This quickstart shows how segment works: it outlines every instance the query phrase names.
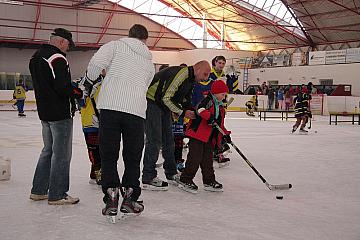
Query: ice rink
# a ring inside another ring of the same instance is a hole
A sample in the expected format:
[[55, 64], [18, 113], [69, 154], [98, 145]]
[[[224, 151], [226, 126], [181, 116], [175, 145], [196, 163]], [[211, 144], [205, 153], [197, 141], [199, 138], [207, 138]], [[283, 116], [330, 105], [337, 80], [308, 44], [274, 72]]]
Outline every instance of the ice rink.
[[[88, 184], [90, 165], [78, 115], [74, 119], [73, 157], [71, 167], [70, 195], [80, 197], [80, 203], [72, 206], [49, 206], [46, 201], [32, 202], [29, 198], [33, 174], [42, 145], [41, 126], [36, 112], [26, 112], [28, 118], [18, 118], [16, 112], [0, 112], [0, 156], [10, 158], [12, 162], [12, 175], [10, 181], [0, 181], [0, 240], [21, 240], [25, 239], [44, 240], [84, 240], [131, 239], [178, 240], [183, 239], [274, 240], [360, 240], [360, 126], [349, 123], [340, 123], [336, 126], [328, 124], [328, 116], [315, 116], [309, 135], [290, 134], [293, 119], [288, 121], [274, 120], [261, 121], [257, 118], [246, 117], [244, 113], [229, 113], [226, 120], [226, 127], [232, 131], [232, 139], [268, 182], [272, 184], [292, 183], [293, 189], [286, 191], [270, 191], [234, 150], [230, 154], [231, 162], [228, 168], [215, 169], [217, 178], [224, 186], [224, 193], [212, 193], [202, 190], [201, 175], [199, 171], [195, 180], [199, 188], [198, 194], [187, 193], [172, 185], [167, 192], [158, 192], [144, 191], [141, 197], [144, 201], [145, 209], [142, 215], [111, 224], [101, 215], [102, 195], [100, 187]], [[119, 160], [119, 173], [123, 170], [122, 161]], [[164, 178], [163, 170], [159, 168], [159, 175]], [[277, 195], [284, 196], [283, 200], [276, 200]]]

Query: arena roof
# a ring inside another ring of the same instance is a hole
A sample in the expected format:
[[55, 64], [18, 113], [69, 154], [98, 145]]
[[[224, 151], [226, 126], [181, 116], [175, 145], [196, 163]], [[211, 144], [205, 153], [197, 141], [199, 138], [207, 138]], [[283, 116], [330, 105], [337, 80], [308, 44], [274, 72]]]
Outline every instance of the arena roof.
[[242, 0], [116, 0], [107, 1], [93, 0], [78, 1], [64, 0], [57, 1], [49, 0], [16, 1], [0, 0], [0, 27], [0, 46], [29, 46], [46, 41], [49, 33], [54, 27], [62, 27], [67, 28], [74, 33], [78, 49], [97, 48], [106, 42], [126, 35], [128, 29], [134, 23], [141, 23], [146, 25], [150, 32], [149, 46], [153, 49], [168, 50], [175, 50], [199, 48], [203, 47], [258, 51], [263, 50], [293, 48], [308, 46], [315, 48], [320, 45], [328, 45], [337, 44], [336, 48], [358, 47], [360, 42], [360, 2], [353, 0]]

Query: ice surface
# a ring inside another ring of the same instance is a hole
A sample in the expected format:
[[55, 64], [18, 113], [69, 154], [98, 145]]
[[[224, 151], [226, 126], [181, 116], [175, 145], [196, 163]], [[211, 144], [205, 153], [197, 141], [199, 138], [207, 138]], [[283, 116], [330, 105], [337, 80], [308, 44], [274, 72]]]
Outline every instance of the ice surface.
[[[0, 112], [0, 156], [12, 159], [12, 180], [0, 182], [0, 240], [34, 239], [39, 240], [57, 239], [66, 240], [92, 239], [96, 240], [117, 239], [167, 239], [197, 239], [292, 240], [360, 240], [360, 149], [360, 126], [341, 122], [338, 126], [328, 125], [328, 117], [316, 117], [309, 135], [290, 134], [293, 121], [268, 120], [264, 122], [254, 118], [246, 117], [244, 113], [229, 113], [226, 122], [227, 128], [232, 131], [232, 138], [235, 143], [270, 184], [294, 184], [290, 191], [270, 191], [266, 187], [234, 150], [230, 153], [231, 163], [227, 168], [216, 169], [217, 180], [224, 185], [224, 193], [210, 193], [202, 190], [200, 170], [195, 180], [200, 189], [197, 195], [184, 192], [173, 186], [166, 192], [143, 191], [142, 198], [145, 204], [145, 210], [141, 216], [119, 221], [115, 224], [111, 224], [101, 215], [102, 195], [100, 188], [88, 184], [90, 166], [78, 115], [74, 120], [73, 157], [71, 167], [71, 184], [70, 195], [80, 197], [80, 203], [73, 206], [49, 206], [46, 201], [34, 202], [29, 199], [32, 177], [42, 145], [41, 126], [36, 112], [26, 112], [28, 118], [18, 118], [16, 112]], [[121, 173], [123, 168], [121, 159], [118, 167]], [[277, 195], [285, 196], [283, 200], [276, 200]], [[159, 170], [159, 176], [164, 177], [163, 171]]]

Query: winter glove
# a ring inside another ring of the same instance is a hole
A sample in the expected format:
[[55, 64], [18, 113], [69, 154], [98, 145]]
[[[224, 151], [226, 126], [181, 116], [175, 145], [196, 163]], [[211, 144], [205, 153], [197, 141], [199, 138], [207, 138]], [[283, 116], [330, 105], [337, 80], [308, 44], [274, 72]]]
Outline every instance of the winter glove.
[[224, 136], [222, 138], [225, 142], [230, 144], [232, 141], [231, 136], [230, 138], [230, 134], [226, 135], [222, 135]]
[[212, 114], [209, 119], [207, 121], [208, 125], [210, 125], [214, 126], [214, 125], [216, 122], [216, 120]]
[[92, 88], [90, 95], [90, 98], [94, 98], [95, 95], [98, 89], [100, 88], [101, 82], [100, 81], [96, 83], [95, 83]]
[[73, 94], [75, 99], [81, 99], [83, 95], [83, 92], [80, 88], [73, 86]]

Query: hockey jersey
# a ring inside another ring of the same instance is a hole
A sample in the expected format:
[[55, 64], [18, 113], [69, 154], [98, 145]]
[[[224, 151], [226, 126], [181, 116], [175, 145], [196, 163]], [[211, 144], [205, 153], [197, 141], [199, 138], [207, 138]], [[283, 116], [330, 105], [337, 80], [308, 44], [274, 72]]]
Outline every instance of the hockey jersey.
[[23, 85], [17, 84], [14, 91], [13, 96], [13, 98], [18, 100], [22, 100], [26, 99], [26, 93], [25, 95], [26, 90]]

